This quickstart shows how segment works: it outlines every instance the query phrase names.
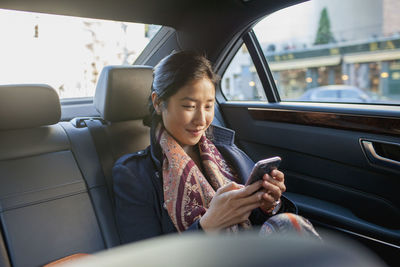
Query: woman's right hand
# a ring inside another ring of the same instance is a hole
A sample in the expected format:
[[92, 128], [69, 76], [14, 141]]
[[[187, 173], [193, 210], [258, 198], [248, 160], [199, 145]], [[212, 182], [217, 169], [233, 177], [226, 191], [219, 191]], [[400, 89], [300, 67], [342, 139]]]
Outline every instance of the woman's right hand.
[[251, 211], [256, 208], [260, 207], [262, 198], [263, 192], [257, 192], [262, 186], [262, 181], [258, 181], [248, 186], [245, 186], [232, 182], [218, 189], [210, 204], [210, 206], [206, 213], [200, 218], [200, 224], [203, 230], [207, 232], [216, 231], [246, 221], [250, 215]]

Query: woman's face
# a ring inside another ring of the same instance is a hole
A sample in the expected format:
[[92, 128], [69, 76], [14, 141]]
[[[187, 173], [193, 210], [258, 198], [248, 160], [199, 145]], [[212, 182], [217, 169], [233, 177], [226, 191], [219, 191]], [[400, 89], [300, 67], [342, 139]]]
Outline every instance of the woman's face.
[[202, 135], [212, 122], [214, 115], [214, 110], [215, 88], [212, 82], [207, 77], [199, 80], [195, 80], [180, 88], [177, 93], [170, 97], [166, 106], [164, 105], [158, 106], [160, 109], [164, 126], [169, 133], [173, 136], [184, 149], [194, 145], [198, 143]]

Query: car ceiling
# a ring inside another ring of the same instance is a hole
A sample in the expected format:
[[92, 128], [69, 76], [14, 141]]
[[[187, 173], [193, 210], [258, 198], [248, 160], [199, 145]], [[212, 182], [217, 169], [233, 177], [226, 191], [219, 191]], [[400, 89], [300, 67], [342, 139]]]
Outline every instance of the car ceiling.
[[188, 0], [1, 0], [0, 8], [54, 14], [113, 20], [170, 26], [176, 29], [180, 43], [181, 49], [197, 49], [216, 56], [233, 37], [261, 18], [270, 13], [281, 8], [305, 1], [304, 0]]

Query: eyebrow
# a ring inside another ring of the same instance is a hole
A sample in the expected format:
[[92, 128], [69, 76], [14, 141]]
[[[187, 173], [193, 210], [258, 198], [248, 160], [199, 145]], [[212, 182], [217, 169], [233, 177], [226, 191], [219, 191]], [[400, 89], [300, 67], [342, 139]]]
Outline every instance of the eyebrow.
[[[186, 100], [190, 101], [197, 102], [197, 100], [186, 96], [186, 97], [181, 98], [180, 101], [185, 101]], [[215, 100], [213, 99], [208, 99], [207, 102], [212, 102]]]

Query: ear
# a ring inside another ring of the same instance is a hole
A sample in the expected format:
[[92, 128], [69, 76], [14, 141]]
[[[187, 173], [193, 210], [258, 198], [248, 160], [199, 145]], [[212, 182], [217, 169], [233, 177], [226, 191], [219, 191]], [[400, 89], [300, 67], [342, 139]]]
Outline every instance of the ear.
[[151, 96], [154, 109], [155, 109], [157, 114], [160, 115], [161, 115], [161, 102], [156, 92], [152, 92]]

